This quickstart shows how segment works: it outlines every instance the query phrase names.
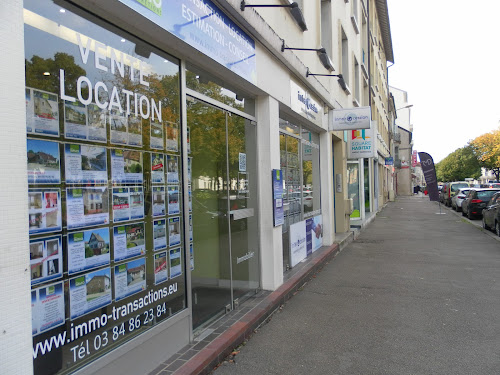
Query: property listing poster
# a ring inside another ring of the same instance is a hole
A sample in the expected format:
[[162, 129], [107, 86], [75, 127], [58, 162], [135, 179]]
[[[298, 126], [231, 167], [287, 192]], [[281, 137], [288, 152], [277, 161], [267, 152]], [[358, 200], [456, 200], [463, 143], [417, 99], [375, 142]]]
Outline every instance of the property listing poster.
[[108, 190], [106, 187], [86, 187], [84, 188], [66, 188], [66, 195], [67, 225], [69, 230], [85, 227], [103, 225], [109, 223], [109, 213]]
[[139, 116], [131, 115], [128, 116], [128, 145], [133, 146], [142, 147], [142, 118]]
[[169, 252], [170, 270], [170, 278], [172, 279], [181, 275], [182, 275], [181, 255], [181, 251], [180, 247], [175, 249], [171, 249]]
[[28, 193], [29, 199], [29, 234], [35, 234], [61, 231], [62, 227], [61, 200], [60, 189], [29, 189]]
[[176, 184], [176, 186], [168, 186], [167, 188], [168, 204], [168, 214], [170, 215], [179, 214], [180, 210], [179, 197], [179, 188]]
[[115, 301], [118, 301], [134, 294], [146, 290], [146, 267], [145, 258], [143, 257], [114, 267], [114, 273]]
[[109, 112], [108, 118], [110, 127], [110, 140], [112, 144], [126, 145], [128, 141], [128, 129], [127, 118], [117, 110], [113, 110]]
[[61, 325], [65, 323], [65, 312], [64, 293], [63, 282], [57, 283], [32, 290], [32, 335], [39, 334]]
[[164, 148], [164, 138], [163, 125], [160, 123], [155, 122], [151, 121], [150, 126], [150, 146], [152, 149], [156, 149], [163, 150]]
[[144, 222], [136, 223], [119, 226], [115, 226], [113, 229], [113, 238], [114, 260], [115, 262], [146, 254], [145, 245], [145, 229]]
[[178, 146], [179, 142], [179, 127], [177, 123], [166, 122], [166, 127], [166, 147], [167, 151], [174, 152], [178, 152], [179, 148]]
[[306, 219], [307, 255], [311, 254], [322, 246], [323, 233], [322, 218], [322, 214], [314, 217]]
[[28, 180], [28, 184], [60, 184], [61, 182], [59, 145], [57, 142], [45, 141], [43, 140], [27, 139], [27, 158]]
[[69, 101], [65, 101], [64, 106], [64, 130], [66, 138], [81, 139], [87, 139], [88, 135], [87, 128], [87, 107], [83, 104], [77, 100], [73, 102]]
[[189, 237], [190, 241], [193, 241], [193, 228], [192, 215], [189, 215]]
[[112, 188], [113, 223], [144, 218], [144, 196], [142, 187], [125, 187], [121, 188]]
[[161, 216], [165, 216], [166, 207], [165, 204], [165, 187], [157, 187], [153, 186], [152, 189], [152, 214], [154, 217]]
[[165, 248], [167, 247], [166, 226], [166, 221], [165, 219], [162, 219], [158, 220], [154, 220], [153, 223], [153, 227], [154, 247], [154, 251], [160, 250]]
[[190, 268], [192, 272], [194, 269], [194, 256], [193, 247], [193, 243], [190, 243]]
[[65, 144], [65, 171], [66, 183], [75, 184], [106, 184], [108, 181], [107, 166], [107, 156], [105, 147], [92, 146], [73, 144]]
[[108, 115], [107, 111], [100, 108], [95, 104], [91, 104], [87, 106], [88, 115], [87, 136], [85, 139], [92, 141], [104, 143], [107, 141], [107, 121]]
[[168, 252], [164, 251], [154, 255], [155, 280], [155, 285], [157, 285], [163, 282], [168, 280], [167, 254], [167, 253]]
[[151, 159], [151, 179], [152, 183], [160, 183], [164, 184], [165, 182], [164, 156], [163, 154], [153, 153], [152, 152]]
[[70, 310], [70, 315], [72, 320], [112, 303], [111, 280], [111, 270], [109, 267], [104, 269], [98, 270], [70, 279], [69, 286]]
[[169, 242], [169, 247], [175, 246], [180, 244], [181, 242], [181, 234], [180, 221], [180, 217], [170, 217], [172, 218], [168, 218], [168, 222]]
[[37, 284], [62, 277], [63, 273], [62, 240], [60, 234], [59, 236], [55, 236], [30, 240], [30, 259], [31, 281], [31, 285]]
[[86, 271], [103, 266], [106, 266], [110, 264], [110, 237], [108, 228], [95, 228], [95, 229], [78, 232], [68, 233], [67, 242], [68, 266], [68, 274], [74, 274], [79, 272]]
[[31, 294], [31, 301], [32, 321], [32, 335], [36, 335], [39, 331], [37, 319], [38, 319], [37, 312], [37, 291], [32, 289]]
[[115, 183], [132, 183], [143, 184], [143, 155], [141, 151], [129, 150], [111, 149], [111, 159], [112, 181]]
[[172, 184], [178, 184], [179, 182], [179, 168], [178, 157], [174, 155], [167, 155], [167, 183]]
[[296, 265], [301, 261], [307, 257], [306, 229], [305, 221], [301, 221], [290, 225], [290, 254], [291, 260], [290, 262], [292, 267]]
[[59, 118], [58, 95], [56, 94], [30, 88], [26, 88], [26, 105], [27, 133], [59, 137]]

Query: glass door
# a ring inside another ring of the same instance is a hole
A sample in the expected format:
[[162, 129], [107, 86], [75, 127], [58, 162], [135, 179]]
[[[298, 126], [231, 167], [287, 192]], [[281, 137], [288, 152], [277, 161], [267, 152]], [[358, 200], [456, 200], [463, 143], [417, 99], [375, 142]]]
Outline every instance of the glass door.
[[228, 173], [230, 186], [229, 197], [230, 227], [230, 239], [232, 271], [233, 293], [233, 300], [237, 303], [241, 302], [244, 298], [254, 294], [259, 285], [258, 226], [256, 209], [257, 205], [256, 156], [256, 127], [248, 120], [233, 114], [227, 117], [228, 157]]
[[256, 203], [255, 127], [250, 121], [197, 100], [190, 98], [187, 104], [187, 115], [190, 143], [193, 242], [194, 268], [191, 273], [192, 287], [193, 329], [202, 326], [230, 310], [245, 296], [259, 287], [258, 240]]

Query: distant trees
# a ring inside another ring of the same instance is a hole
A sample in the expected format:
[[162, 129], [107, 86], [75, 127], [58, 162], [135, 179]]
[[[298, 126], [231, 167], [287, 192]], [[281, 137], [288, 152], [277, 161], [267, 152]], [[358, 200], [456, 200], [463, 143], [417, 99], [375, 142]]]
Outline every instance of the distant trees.
[[481, 166], [471, 146], [466, 146], [456, 150], [441, 161], [436, 164], [436, 172], [438, 181], [462, 181], [466, 178], [471, 178], [478, 179], [481, 175]]
[[497, 181], [499, 180], [500, 170], [500, 128], [498, 129], [480, 136], [468, 143], [473, 151], [475, 156], [479, 162], [480, 166], [490, 170], [494, 173]]

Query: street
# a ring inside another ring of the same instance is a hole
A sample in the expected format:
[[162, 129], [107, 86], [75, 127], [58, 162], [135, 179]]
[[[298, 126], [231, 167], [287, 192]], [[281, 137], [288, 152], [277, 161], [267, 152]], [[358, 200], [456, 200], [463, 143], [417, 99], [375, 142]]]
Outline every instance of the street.
[[399, 374], [500, 374], [500, 238], [481, 229], [481, 220], [470, 221], [448, 208], [441, 206], [425, 197], [410, 197], [399, 197], [385, 207], [355, 241], [350, 244], [330, 262], [243, 345], [235, 349], [235, 353], [214, 371], [214, 375], [237, 374]]

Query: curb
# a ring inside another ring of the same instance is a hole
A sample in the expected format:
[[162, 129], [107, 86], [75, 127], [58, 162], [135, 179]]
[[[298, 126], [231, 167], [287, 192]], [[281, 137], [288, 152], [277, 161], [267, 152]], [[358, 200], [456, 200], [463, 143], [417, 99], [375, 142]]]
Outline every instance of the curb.
[[272, 292], [262, 300], [259, 304], [231, 326], [218, 337], [211, 342], [181, 367], [174, 372], [174, 375], [206, 375], [210, 373], [238, 346], [251, 336], [258, 327], [263, 323], [282, 305], [287, 301], [329, 261], [335, 257], [347, 244], [352, 241], [354, 236], [349, 235], [341, 242], [320, 249], [295, 273], [291, 276], [276, 290]]

